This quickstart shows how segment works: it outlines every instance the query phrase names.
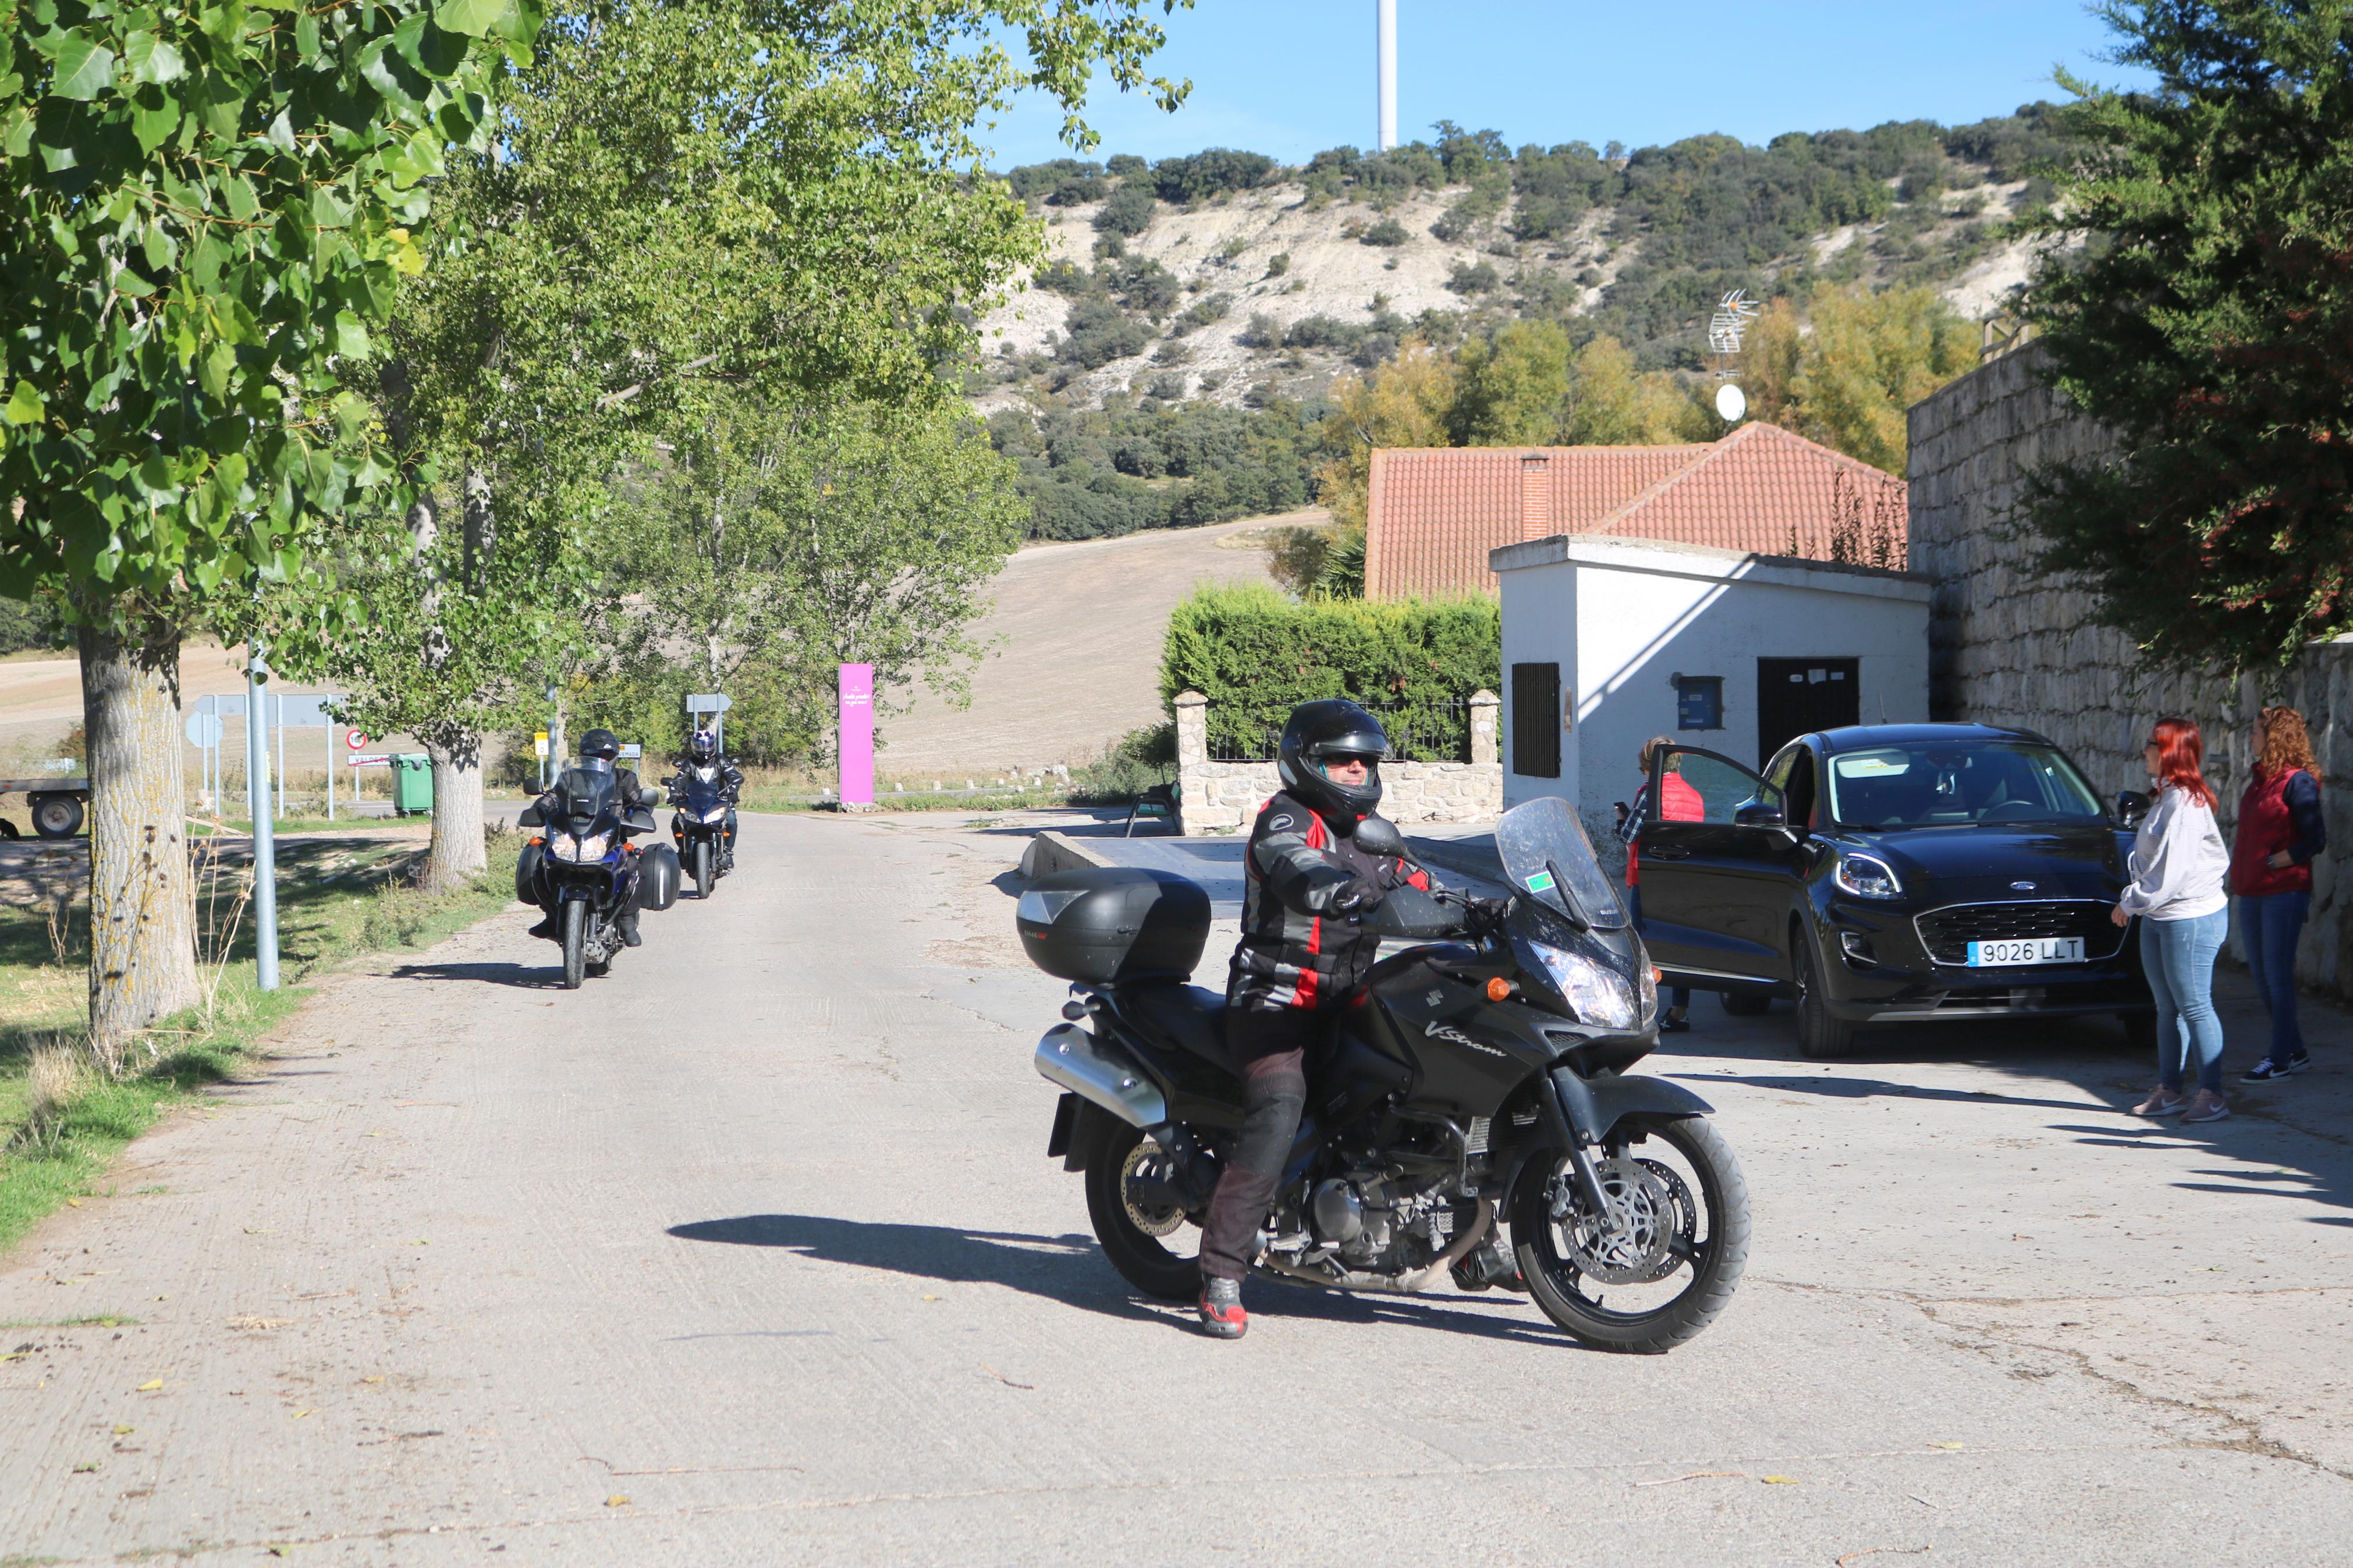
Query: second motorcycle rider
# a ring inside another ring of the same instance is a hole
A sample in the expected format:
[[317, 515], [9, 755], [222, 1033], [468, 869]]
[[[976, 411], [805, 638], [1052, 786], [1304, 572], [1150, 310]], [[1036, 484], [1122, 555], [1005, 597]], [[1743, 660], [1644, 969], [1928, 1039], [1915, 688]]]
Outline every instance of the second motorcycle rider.
[[1198, 1310], [1205, 1330], [1219, 1338], [1240, 1338], [1248, 1327], [1240, 1290], [1299, 1123], [1305, 1096], [1304, 1057], [1363, 980], [1376, 959], [1380, 938], [1365, 920], [1392, 888], [1430, 886], [1427, 873], [1405, 859], [1376, 857], [1357, 847], [1353, 836], [1383, 797], [1378, 768], [1388, 743], [1378, 721], [1354, 701], [1329, 700], [1300, 704], [1291, 714], [1280, 744], [1277, 772], [1283, 786], [1258, 815], [1246, 854], [1241, 936], [1230, 964], [1226, 1020], [1227, 1047], [1243, 1083], [1246, 1117], [1207, 1211], [1200, 1250], [1203, 1289]]

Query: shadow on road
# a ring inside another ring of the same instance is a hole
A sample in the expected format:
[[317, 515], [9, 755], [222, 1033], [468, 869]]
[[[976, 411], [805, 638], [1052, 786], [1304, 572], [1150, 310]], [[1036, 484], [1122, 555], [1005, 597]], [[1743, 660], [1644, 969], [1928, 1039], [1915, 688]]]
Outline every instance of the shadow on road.
[[560, 968], [554, 966], [527, 966], [509, 962], [477, 962], [400, 965], [391, 972], [395, 978], [459, 980], [531, 989], [554, 988], [559, 986]]
[[[1148, 1306], [1137, 1299], [1104, 1261], [1092, 1237], [1076, 1234], [1052, 1237], [1014, 1233], [974, 1232], [936, 1226], [862, 1223], [816, 1215], [756, 1215], [675, 1225], [666, 1234], [684, 1240], [790, 1249], [807, 1257], [946, 1282], [996, 1284], [1071, 1306], [1137, 1321], [1192, 1323], [1189, 1309]], [[1570, 1342], [1516, 1298], [1497, 1298], [1493, 1304], [1517, 1314], [1460, 1309], [1452, 1298], [1421, 1300], [1355, 1294], [1267, 1282], [1253, 1286], [1250, 1309], [1270, 1317], [1411, 1325], [1558, 1348]]]

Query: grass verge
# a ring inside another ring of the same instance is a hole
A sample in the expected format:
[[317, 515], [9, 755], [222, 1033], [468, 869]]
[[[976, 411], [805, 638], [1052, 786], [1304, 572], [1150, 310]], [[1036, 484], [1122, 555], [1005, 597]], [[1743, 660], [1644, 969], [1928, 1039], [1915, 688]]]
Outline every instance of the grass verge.
[[511, 900], [509, 835], [492, 839], [490, 870], [468, 888], [450, 894], [427, 894], [406, 883], [423, 851], [401, 841], [317, 839], [280, 847], [280, 991], [260, 993], [252, 979], [253, 937], [241, 895], [248, 875], [241, 866], [200, 860], [198, 915], [207, 1001], [148, 1033], [116, 1075], [95, 1067], [86, 1046], [87, 906], [74, 907], [61, 922], [51, 910], [0, 910], [0, 1248], [5, 1248], [53, 1209], [95, 1194], [116, 1153], [174, 1105], [242, 1071], [254, 1043], [303, 1004], [306, 982], [368, 952], [426, 946], [492, 913]]

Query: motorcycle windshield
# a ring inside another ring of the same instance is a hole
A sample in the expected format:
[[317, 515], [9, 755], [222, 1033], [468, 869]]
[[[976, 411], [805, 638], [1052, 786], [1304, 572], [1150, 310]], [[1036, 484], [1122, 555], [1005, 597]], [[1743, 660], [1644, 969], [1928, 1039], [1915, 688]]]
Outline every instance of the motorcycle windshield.
[[1616, 890], [1596, 859], [1577, 813], [1566, 799], [1546, 795], [1514, 807], [1499, 820], [1494, 836], [1499, 856], [1511, 885], [1536, 900], [1597, 930], [1613, 931], [1626, 928], [1628, 918]]
[[575, 821], [598, 818], [611, 809], [616, 780], [610, 773], [572, 768], [562, 773], [555, 790], [565, 816]]

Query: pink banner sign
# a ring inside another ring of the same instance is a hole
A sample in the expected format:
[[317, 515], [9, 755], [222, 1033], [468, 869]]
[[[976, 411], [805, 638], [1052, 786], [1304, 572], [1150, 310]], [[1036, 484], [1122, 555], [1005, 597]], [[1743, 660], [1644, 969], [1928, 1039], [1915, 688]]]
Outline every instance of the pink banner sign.
[[839, 667], [839, 797], [844, 805], [871, 805], [874, 801], [872, 665], [869, 664], [844, 664]]

